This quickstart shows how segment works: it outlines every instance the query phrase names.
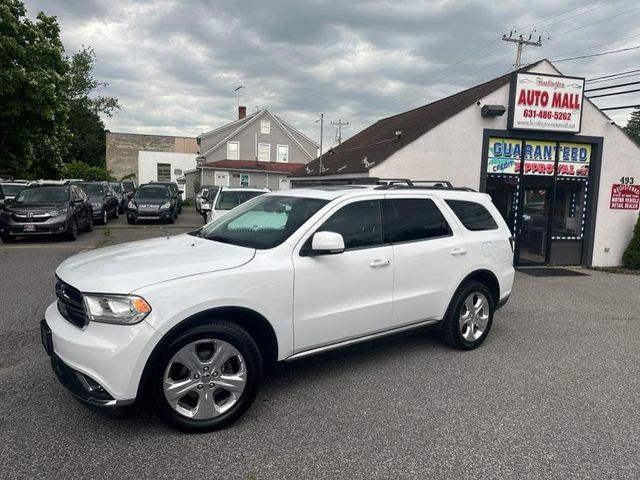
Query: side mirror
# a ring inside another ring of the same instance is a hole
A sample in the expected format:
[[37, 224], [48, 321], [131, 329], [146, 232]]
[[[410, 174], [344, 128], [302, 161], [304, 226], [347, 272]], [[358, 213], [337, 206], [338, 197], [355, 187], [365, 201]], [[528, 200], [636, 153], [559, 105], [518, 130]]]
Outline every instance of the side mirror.
[[74, 204], [83, 203], [85, 200], [82, 198], [76, 198], [78, 199], [74, 199], [73, 202]]
[[183, 194], [184, 192], [184, 190], [179, 190], [179, 194]]
[[320, 231], [322, 232], [317, 232], [313, 235], [312, 244], [312, 252], [318, 254], [335, 254], [342, 253], [345, 249], [344, 240], [341, 234], [328, 231]]

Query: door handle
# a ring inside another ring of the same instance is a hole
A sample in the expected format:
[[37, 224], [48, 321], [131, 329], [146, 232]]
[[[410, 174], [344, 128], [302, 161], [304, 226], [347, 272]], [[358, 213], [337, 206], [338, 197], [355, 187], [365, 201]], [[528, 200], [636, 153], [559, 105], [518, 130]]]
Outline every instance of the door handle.
[[375, 268], [389, 266], [390, 264], [390, 260], [388, 259], [376, 259], [372, 261], [371, 262], [369, 266], [372, 268]]
[[455, 256], [461, 256], [466, 254], [467, 252], [468, 251], [464, 248], [455, 248], [451, 250], [451, 254]]

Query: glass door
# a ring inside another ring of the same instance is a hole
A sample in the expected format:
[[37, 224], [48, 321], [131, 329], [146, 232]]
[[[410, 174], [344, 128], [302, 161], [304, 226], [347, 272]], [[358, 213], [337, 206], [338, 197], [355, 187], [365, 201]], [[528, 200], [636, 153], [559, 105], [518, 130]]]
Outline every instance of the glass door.
[[521, 212], [516, 244], [517, 265], [521, 266], [532, 265], [544, 265], [546, 261], [549, 242], [549, 214], [551, 210], [551, 204], [553, 179], [548, 177], [528, 177], [524, 176], [523, 181], [521, 200]]

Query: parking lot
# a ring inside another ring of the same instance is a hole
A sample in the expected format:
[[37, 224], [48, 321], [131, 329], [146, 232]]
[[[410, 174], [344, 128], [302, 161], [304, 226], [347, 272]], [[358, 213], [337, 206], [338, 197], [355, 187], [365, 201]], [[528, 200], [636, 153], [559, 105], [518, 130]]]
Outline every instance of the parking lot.
[[266, 378], [255, 404], [245, 416], [225, 431], [191, 436], [170, 429], [145, 410], [135, 417], [117, 420], [96, 415], [76, 402], [56, 380], [40, 342], [39, 322], [47, 305], [54, 300], [54, 268], [64, 259], [82, 250], [131, 240], [182, 233], [203, 224], [200, 218], [188, 208], [174, 225], [127, 225], [124, 216], [81, 236], [76, 242], [31, 239], [0, 246], [0, 297], [3, 311], [0, 317], [0, 428], [3, 444], [0, 454], [1, 478], [237, 478], [242, 479], [363, 478], [635, 478], [640, 467], [640, 385], [638, 381], [640, 342], [640, 277], [585, 271], [590, 276], [538, 278], [518, 272], [511, 301], [497, 313], [491, 334], [481, 348], [465, 353], [447, 347], [430, 331], [392, 338], [279, 366]]

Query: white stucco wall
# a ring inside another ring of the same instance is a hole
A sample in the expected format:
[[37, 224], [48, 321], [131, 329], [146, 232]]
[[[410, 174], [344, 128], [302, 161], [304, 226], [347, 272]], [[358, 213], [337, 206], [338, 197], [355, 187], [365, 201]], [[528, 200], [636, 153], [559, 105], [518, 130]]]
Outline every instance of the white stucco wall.
[[[196, 169], [196, 154], [149, 151], [138, 151], [138, 180], [139, 184], [146, 183], [157, 180], [157, 164], [171, 164], [171, 181], [175, 182], [178, 177], [182, 176], [185, 171]], [[176, 174], [176, 169], [181, 170], [181, 174]], [[186, 198], [187, 195], [185, 191], [182, 198]]]
[[[448, 180], [455, 185], [478, 189], [480, 184], [483, 130], [488, 129], [507, 130], [507, 114], [497, 118], [481, 118], [480, 109], [483, 104], [495, 104], [508, 105], [509, 85], [505, 85], [488, 96], [479, 99], [480, 105], [474, 104], [431, 130], [415, 141], [398, 151], [378, 166], [371, 168], [370, 175], [375, 177]], [[593, 261], [593, 266], [615, 266], [621, 264], [622, 255], [631, 237], [631, 233], [639, 211], [610, 210], [609, 205], [612, 184], [618, 183], [621, 176], [633, 176], [640, 184], [640, 148], [590, 102], [584, 101], [581, 135], [603, 137], [603, 149], [597, 209]], [[545, 62], [530, 71], [541, 73], [558, 74], [551, 64]]]

